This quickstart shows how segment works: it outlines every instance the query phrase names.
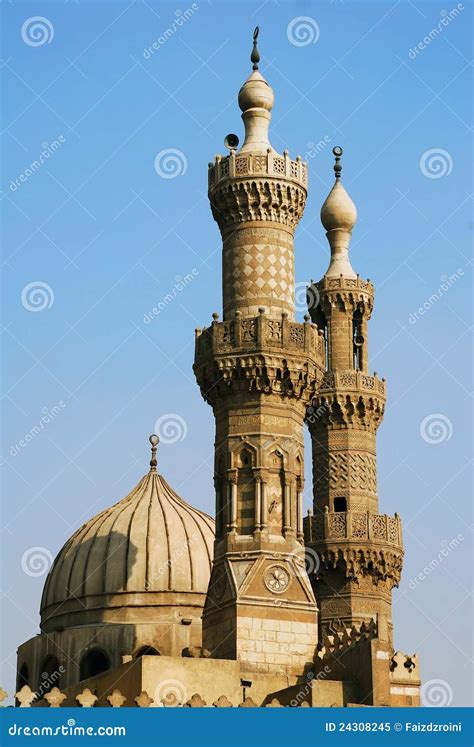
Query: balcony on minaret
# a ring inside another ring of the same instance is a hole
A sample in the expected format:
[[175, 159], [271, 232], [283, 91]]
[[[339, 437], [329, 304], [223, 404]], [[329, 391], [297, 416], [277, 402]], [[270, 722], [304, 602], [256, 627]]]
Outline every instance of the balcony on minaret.
[[[220, 322], [216, 313], [210, 327], [196, 330], [196, 337], [194, 370], [201, 387], [204, 399], [212, 405], [217, 392], [212, 383], [216, 377], [220, 380], [220, 388], [237, 376], [238, 372], [246, 372], [249, 385], [251, 380], [268, 376], [269, 380], [267, 391], [271, 392], [275, 384], [281, 392], [291, 393], [291, 388], [303, 389], [316, 380], [321, 381], [325, 368], [324, 337], [307, 315], [303, 323], [290, 321], [286, 312], [277, 319], [266, 316], [265, 309], [261, 308], [257, 317], [252, 318], [242, 317], [238, 311], [234, 319]], [[299, 375], [295, 382], [295, 377], [285, 377], [285, 370], [282, 371], [282, 363], [286, 363], [289, 371], [293, 356], [303, 356]], [[272, 353], [278, 354], [278, 358], [271, 360]], [[280, 356], [285, 355], [285, 362]]]

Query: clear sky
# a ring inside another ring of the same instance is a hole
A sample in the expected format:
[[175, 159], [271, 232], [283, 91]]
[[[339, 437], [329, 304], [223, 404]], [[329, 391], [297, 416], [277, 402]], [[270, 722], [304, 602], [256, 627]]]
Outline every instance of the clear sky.
[[[213, 0], [179, 5], [156, 1], [3, 2], [2, 228], [4, 252], [3, 501], [3, 617], [1, 686], [13, 694], [16, 646], [38, 631], [40, 599], [48, 560], [84, 521], [125, 495], [148, 468], [148, 436], [161, 415], [177, 419], [178, 431], [158, 448], [159, 469], [184, 499], [212, 514], [213, 416], [201, 397], [192, 372], [195, 327], [207, 325], [221, 305], [220, 237], [207, 202], [207, 163], [221, 151], [227, 132], [243, 133], [236, 95], [249, 72], [253, 26], [260, 24], [261, 70], [276, 91], [271, 134], [274, 147], [309, 159], [309, 195], [305, 214], [296, 234], [296, 281], [320, 279], [328, 264], [328, 248], [318, 213], [332, 183], [332, 146], [343, 145], [343, 181], [360, 212], [350, 252], [355, 270], [375, 283], [376, 303], [369, 334], [370, 366], [388, 381], [388, 405], [378, 438], [379, 510], [403, 517], [406, 558], [401, 588], [394, 592], [395, 647], [420, 656], [423, 680], [442, 680], [441, 690], [452, 705], [470, 704], [471, 630], [470, 363], [471, 285], [469, 251], [472, 237], [470, 100], [471, 8], [467, 2], [220, 2]], [[305, 505], [311, 506], [310, 452], [307, 447]], [[165, 150], [180, 151], [169, 160]]]

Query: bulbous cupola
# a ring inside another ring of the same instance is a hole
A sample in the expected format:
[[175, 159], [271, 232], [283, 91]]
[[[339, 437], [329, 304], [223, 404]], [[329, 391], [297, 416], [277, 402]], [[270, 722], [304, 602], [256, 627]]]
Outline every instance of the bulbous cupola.
[[340, 161], [343, 152], [341, 147], [335, 147], [333, 151], [335, 158], [335, 183], [321, 209], [321, 221], [327, 233], [327, 237], [331, 248], [331, 258], [329, 267], [325, 274], [326, 277], [337, 277], [341, 276], [355, 278], [356, 274], [352, 268], [349, 257], [349, 247], [352, 231], [357, 220], [357, 210], [352, 200], [346, 191], [340, 179], [342, 169]]

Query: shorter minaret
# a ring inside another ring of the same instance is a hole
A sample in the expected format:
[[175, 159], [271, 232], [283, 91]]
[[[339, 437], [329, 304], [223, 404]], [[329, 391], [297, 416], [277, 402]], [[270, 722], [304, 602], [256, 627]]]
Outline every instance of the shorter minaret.
[[350, 238], [357, 219], [357, 209], [340, 181], [342, 148], [333, 149], [335, 157], [335, 183], [321, 210], [321, 218], [331, 249], [330, 263], [324, 277], [308, 289], [309, 310], [312, 318], [325, 338], [326, 356], [326, 372], [320, 390], [307, 411], [307, 420], [312, 440], [314, 515], [305, 519], [305, 540], [318, 554], [321, 566], [312, 579], [320, 613], [320, 628], [323, 636], [339, 627], [349, 627], [373, 620], [377, 622], [380, 638], [391, 641], [391, 589], [399, 583], [403, 556], [400, 519], [378, 514], [376, 466], [376, 431], [383, 417], [385, 402], [385, 381], [368, 372], [367, 324], [373, 309], [374, 289], [369, 280], [363, 280], [354, 272], [349, 259]]

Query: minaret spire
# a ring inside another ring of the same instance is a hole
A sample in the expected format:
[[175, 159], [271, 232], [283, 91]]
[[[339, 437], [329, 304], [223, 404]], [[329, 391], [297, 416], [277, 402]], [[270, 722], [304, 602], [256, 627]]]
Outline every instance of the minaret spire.
[[355, 278], [356, 274], [351, 265], [349, 257], [349, 246], [353, 229], [357, 220], [357, 209], [341, 182], [341, 176], [342, 166], [340, 162], [343, 151], [342, 147], [337, 146], [332, 149], [335, 157], [334, 171], [335, 175], [335, 183], [321, 209], [321, 222], [326, 230], [326, 234], [331, 248], [331, 259], [328, 269], [325, 274], [326, 277], [344, 277]]
[[238, 101], [245, 127], [245, 138], [240, 153], [255, 152], [271, 152], [276, 153], [270, 144], [268, 131], [271, 117], [271, 112], [274, 102], [274, 94], [272, 88], [259, 71], [260, 54], [257, 45], [260, 27], [256, 26], [253, 36], [253, 46], [251, 57], [253, 69], [251, 74], [239, 91]]

